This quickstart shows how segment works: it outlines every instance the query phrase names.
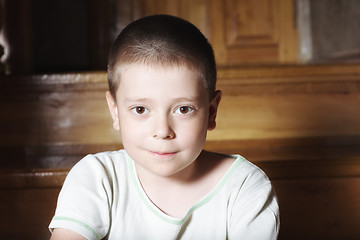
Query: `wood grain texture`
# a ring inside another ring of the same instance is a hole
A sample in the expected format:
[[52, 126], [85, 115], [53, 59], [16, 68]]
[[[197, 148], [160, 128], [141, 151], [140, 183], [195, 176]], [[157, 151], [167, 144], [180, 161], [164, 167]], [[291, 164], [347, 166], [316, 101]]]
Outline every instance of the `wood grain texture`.
[[2, 215], [0, 227], [0, 239], [17, 240], [23, 239], [36, 240], [46, 240], [50, 239], [50, 231], [47, 229], [51, 219], [54, 214], [56, 204], [57, 196], [59, 192], [59, 188], [31, 189], [18, 189], [0, 190], [0, 208]]
[[276, 30], [277, 30], [277, 21], [274, 15], [273, 8], [272, 0], [239, 1], [230, 0], [225, 0], [226, 9], [226, 13], [225, 17], [226, 21], [226, 42], [229, 47], [243, 46], [270, 45], [276, 45], [278, 38]]
[[210, 4], [211, 34], [210, 39], [213, 45], [217, 61], [220, 66], [236, 66], [250, 64], [257, 64], [296, 63], [298, 54], [297, 49], [297, 31], [294, 24], [293, 17], [293, 1], [280, 0], [268, 1], [270, 0], [240, 1], [225, 0], [223, 1], [214, 1]]
[[237, 66], [247, 64], [289, 64], [298, 62], [298, 53], [297, 32], [294, 21], [294, 10], [293, 1], [283, 0], [262, 0], [248, 1], [220, 0], [216, 1], [196, 0], [163, 0], [159, 1], [149, 0], [136, 0], [134, 1], [120, 0], [117, 6], [118, 24], [120, 30], [130, 22], [141, 17], [156, 14], [169, 14], [181, 17], [191, 22], [201, 30], [203, 34], [207, 37], [214, 48], [215, 55], [219, 66]]
[[[280, 201], [282, 225], [280, 239], [355, 239], [360, 237], [359, 222], [360, 132], [360, 66], [356, 64], [343, 65], [230, 67], [218, 69], [218, 86], [223, 92], [216, 129], [209, 133], [205, 148], [212, 151], [241, 154], [264, 170], [273, 182]], [[112, 127], [104, 96], [107, 88], [105, 72], [89, 72], [26, 76], [0, 77], [0, 106], [2, 110], [0, 117], [0, 207], [3, 212], [0, 233], [0, 239], [19, 239], [25, 236], [29, 239], [48, 239], [47, 227], [55, 207], [57, 195], [69, 169], [86, 154], [122, 148], [120, 136]], [[16, 231], [19, 222], [23, 227], [20, 231]]]
[[330, 239], [334, 240], [351, 239], [358, 239], [360, 235], [360, 207], [359, 203], [360, 199], [360, 177], [352, 178], [335, 178], [313, 179], [287, 180], [273, 181], [279, 200], [281, 215], [281, 227], [279, 239]]

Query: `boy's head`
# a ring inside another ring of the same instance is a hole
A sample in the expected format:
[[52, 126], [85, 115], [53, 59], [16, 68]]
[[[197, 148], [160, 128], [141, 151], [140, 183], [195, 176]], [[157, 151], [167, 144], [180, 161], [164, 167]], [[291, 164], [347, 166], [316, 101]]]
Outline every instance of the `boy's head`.
[[124, 67], [128, 64], [137, 63], [142, 64], [168, 67], [169, 66], [185, 66], [194, 71], [196, 71], [199, 78], [203, 83], [209, 94], [209, 99], [213, 98], [215, 92], [216, 78], [216, 65], [212, 47], [200, 31], [191, 23], [182, 19], [173, 16], [163, 15], [155, 15], [142, 18], [128, 25], [119, 35], [115, 41], [109, 56], [108, 71], [109, 90], [114, 99], [115, 99], [117, 89], [121, 80], [121, 73]]
[[133, 159], [139, 176], [150, 174], [165, 176], [177, 176], [182, 178], [185, 172], [191, 173], [194, 166], [193, 162], [200, 157], [206, 138], [207, 131], [215, 128], [217, 110], [221, 97], [221, 91], [215, 91], [216, 73], [215, 62], [212, 48], [206, 39], [197, 28], [188, 22], [178, 18], [164, 15], [159, 15], [143, 18], [132, 23], [122, 31], [115, 42], [109, 58], [109, 81], [110, 91], [105, 94], [113, 121], [114, 130], [120, 131], [122, 143], [128, 154]]

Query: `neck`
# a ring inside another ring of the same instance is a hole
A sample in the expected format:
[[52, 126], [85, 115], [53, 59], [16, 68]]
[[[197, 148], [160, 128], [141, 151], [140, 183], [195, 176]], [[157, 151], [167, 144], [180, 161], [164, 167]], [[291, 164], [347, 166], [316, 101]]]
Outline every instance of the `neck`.
[[189, 209], [198, 201], [212, 190], [219, 182], [234, 161], [234, 159], [225, 158], [223, 156], [203, 151], [200, 155], [197, 160], [192, 163], [184, 169], [170, 176], [163, 176], [147, 171], [140, 166], [136, 166], [136, 170], [141, 184], [144, 191], [150, 200], [156, 206], [162, 211], [167, 214], [176, 217], [183, 217]]
[[157, 186], [161, 188], [168, 186], [183, 185], [187, 185], [185, 184], [190, 183], [195, 180], [194, 179], [196, 175], [197, 170], [197, 162], [195, 161], [183, 169], [171, 175], [160, 175], [149, 171], [143, 168], [137, 164], [135, 162], [135, 167], [137, 174], [138, 177], [143, 187], [148, 186]]

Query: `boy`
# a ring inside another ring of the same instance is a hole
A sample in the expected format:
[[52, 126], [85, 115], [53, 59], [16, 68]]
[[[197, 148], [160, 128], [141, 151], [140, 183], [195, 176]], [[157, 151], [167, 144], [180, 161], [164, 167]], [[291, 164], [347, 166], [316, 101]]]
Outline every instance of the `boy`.
[[207, 131], [215, 128], [217, 110], [221, 97], [221, 92], [215, 90], [216, 76], [216, 68], [212, 47], [198, 29], [190, 23], [175, 17], [164, 15], [157, 15], [140, 19], [127, 26], [116, 39], [109, 57], [108, 73], [109, 87], [106, 97], [113, 122], [114, 129], [120, 132], [124, 150], [100, 153], [86, 156], [69, 173], [60, 194], [55, 215], [49, 227], [53, 231], [52, 239], [228, 239], [276, 239], [279, 225], [277, 201], [270, 182], [261, 170], [238, 155], [223, 155], [203, 150]]

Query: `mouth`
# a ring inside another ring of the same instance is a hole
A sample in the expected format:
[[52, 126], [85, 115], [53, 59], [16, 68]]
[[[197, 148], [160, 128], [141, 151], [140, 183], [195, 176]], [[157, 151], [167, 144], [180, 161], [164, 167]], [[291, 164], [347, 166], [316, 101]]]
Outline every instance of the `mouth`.
[[163, 157], [165, 158], [174, 156], [176, 153], [177, 152], [156, 152], [150, 151], [151, 154], [157, 157]]

